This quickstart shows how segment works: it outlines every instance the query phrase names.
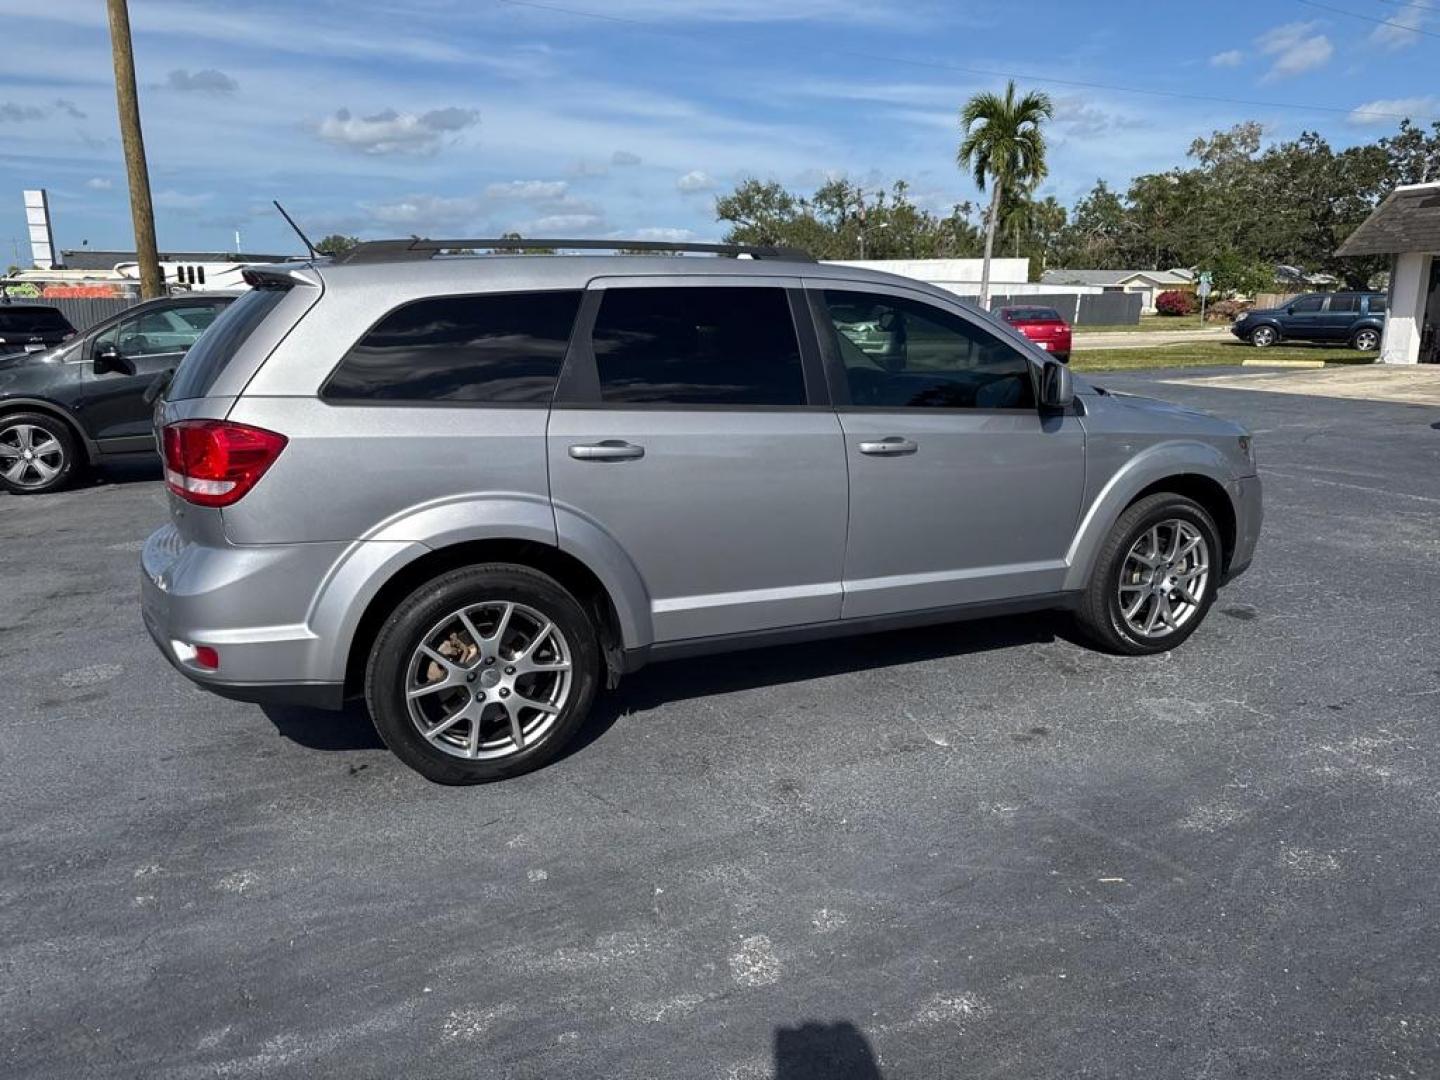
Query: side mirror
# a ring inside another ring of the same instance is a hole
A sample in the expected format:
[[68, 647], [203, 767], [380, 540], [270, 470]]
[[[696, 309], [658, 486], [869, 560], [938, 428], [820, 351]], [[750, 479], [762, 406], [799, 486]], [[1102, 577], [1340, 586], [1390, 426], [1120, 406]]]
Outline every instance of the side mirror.
[[107, 344], [96, 348], [93, 354], [93, 369], [96, 374], [104, 374], [108, 372], [113, 372], [129, 375], [135, 374], [136, 368], [132, 361], [125, 357], [114, 344]]
[[1068, 365], [1055, 361], [1045, 363], [1041, 373], [1041, 406], [1048, 409], [1063, 409], [1070, 406], [1074, 398], [1073, 377]]

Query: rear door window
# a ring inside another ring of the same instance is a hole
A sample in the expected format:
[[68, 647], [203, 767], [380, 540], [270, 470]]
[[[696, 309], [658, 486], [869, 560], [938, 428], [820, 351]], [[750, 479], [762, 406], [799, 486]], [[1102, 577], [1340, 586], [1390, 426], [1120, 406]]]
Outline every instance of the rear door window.
[[608, 404], [802, 407], [807, 402], [799, 343], [785, 289], [772, 286], [659, 287], [606, 288], [591, 336], [602, 400]]
[[1332, 313], [1351, 313], [1358, 312], [1360, 308], [1360, 298], [1354, 294], [1337, 294], [1331, 298], [1328, 310]]
[[320, 394], [330, 401], [383, 401], [510, 404], [545, 404], [553, 396], [582, 294], [577, 290], [438, 297], [405, 304], [384, 317], [345, 355]]

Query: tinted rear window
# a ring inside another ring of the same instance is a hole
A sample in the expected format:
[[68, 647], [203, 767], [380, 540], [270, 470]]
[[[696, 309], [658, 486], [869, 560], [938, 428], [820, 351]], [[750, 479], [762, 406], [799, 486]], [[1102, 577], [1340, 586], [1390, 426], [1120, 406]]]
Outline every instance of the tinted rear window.
[[440, 297], [409, 303], [389, 313], [346, 354], [321, 393], [326, 400], [383, 400], [429, 402], [546, 403], [553, 395], [581, 297], [579, 290]]
[[23, 333], [68, 333], [73, 331], [71, 324], [56, 308], [12, 308], [8, 310], [0, 305], [0, 332]]
[[246, 340], [285, 297], [287, 289], [262, 288], [250, 290], [228, 306], [201, 335], [185, 355], [166, 393], [168, 400], [180, 400], [206, 396], [223, 371]]
[[1023, 308], [1010, 308], [1005, 311], [1003, 317], [1009, 321], [1044, 322], [1056, 322], [1063, 321], [1055, 309], [1041, 307], [1027, 307]]
[[593, 345], [603, 401], [615, 403], [688, 405], [801, 406], [807, 402], [797, 336], [785, 291], [777, 287], [678, 287], [606, 289], [593, 332]]

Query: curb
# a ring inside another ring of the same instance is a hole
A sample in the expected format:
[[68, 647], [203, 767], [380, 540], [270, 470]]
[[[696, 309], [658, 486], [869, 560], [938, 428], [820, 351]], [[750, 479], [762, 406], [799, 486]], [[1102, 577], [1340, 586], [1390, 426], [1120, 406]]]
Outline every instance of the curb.
[[1269, 360], [1257, 358], [1255, 359], [1245, 359], [1241, 361], [1241, 366], [1314, 369], [1322, 369], [1326, 367], [1326, 362], [1322, 360], [1279, 359]]

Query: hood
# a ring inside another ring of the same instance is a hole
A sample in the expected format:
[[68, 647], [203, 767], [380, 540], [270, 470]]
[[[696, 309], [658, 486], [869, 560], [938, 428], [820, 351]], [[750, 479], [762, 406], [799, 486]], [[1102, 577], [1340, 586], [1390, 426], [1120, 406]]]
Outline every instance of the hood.
[[1236, 321], [1243, 321], [1248, 318], [1252, 317], [1275, 316], [1279, 315], [1283, 309], [1271, 307], [1262, 309], [1258, 308], [1251, 309], [1241, 313], [1238, 317]]
[[34, 367], [58, 362], [64, 346], [56, 346], [42, 351], [30, 352], [0, 353], [0, 371], [8, 371], [18, 369]]
[[1117, 391], [1106, 391], [1107, 395], [1115, 399], [1117, 403], [1127, 408], [1137, 409], [1146, 413], [1173, 417], [1196, 418], [1221, 422], [1225, 422], [1211, 413], [1159, 399]]

